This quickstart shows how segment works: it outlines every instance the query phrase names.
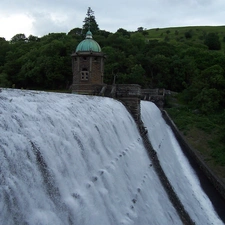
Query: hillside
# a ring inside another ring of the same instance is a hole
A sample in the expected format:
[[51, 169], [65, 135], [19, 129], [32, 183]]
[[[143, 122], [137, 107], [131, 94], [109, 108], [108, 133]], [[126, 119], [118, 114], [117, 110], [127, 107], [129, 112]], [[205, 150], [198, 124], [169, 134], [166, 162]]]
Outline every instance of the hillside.
[[[104, 71], [104, 82], [108, 84], [112, 84], [114, 75], [117, 74], [116, 83], [137, 83], [144, 87], [161, 88], [165, 88], [174, 91], [181, 91], [191, 84], [193, 76], [200, 73], [213, 66], [218, 65], [224, 70], [225, 26], [219, 27], [191, 27], [161, 28], [132, 32], [120, 28], [114, 34], [103, 30], [93, 33], [94, 40], [98, 42], [102, 50], [106, 55]], [[0, 37], [0, 87], [10, 87], [46, 90], [53, 89], [68, 89], [72, 82], [71, 59], [71, 55], [75, 50], [78, 44], [85, 38], [74, 28], [68, 34], [64, 33], [51, 33], [40, 38], [33, 36], [27, 37], [18, 33], [10, 42]], [[208, 45], [204, 43], [209, 40]], [[209, 50], [208, 46], [214, 50]]]
[[146, 30], [149, 34], [145, 36], [150, 40], [153, 40], [166, 41], [174, 44], [181, 45], [183, 44], [194, 45], [204, 44], [204, 40], [207, 34], [210, 33], [214, 33], [218, 35], [221, 43], [222, 50], [225, 50], [225, 26], [191, 26], [189, 27], [178, 27], [160, 28], [156, 28], [148, 30]]

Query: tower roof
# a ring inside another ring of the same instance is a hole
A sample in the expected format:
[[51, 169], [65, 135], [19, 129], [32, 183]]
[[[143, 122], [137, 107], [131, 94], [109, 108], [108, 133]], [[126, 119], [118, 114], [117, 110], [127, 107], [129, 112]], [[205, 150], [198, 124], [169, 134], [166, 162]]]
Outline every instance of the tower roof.
[[86, 36], [86, 38], [78, 44], [77, 49], [76, 47], [76, 52], [91, 52], [89, 51], [96, 52], [101, 52], [101, 48], [98, 43], [94, 40], [93, 40], [91, 31], [87, 31]]

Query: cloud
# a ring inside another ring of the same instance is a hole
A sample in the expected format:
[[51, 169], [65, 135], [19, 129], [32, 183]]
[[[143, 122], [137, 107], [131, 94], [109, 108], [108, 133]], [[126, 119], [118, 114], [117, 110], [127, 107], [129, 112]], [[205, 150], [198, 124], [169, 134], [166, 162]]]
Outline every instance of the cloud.
[[148, 29], [159, 27], [206, 25], [220, 25], [224, 24], [224, 15], [225, 0], [138, 0], [122, 0], [106, 1], [100, 0], [93, 3], [86, 0], [28, 0], [0, 0], [0, 36], [5, 37], [9, 39], [17, 33], [31, 34], [37, 36], [42, 36], [54, 32], [67, 32], [76, 27], [82, 27], [84, 18], [86, 17], [87, 9], [90, 6], [94, 12], [95, 18], [101, 29], [114, 32], [121, 27], [130, 31], [134, 31], [141, 26]]
[[23, 33], [27, 35], [29, 35], [31, 30], [32, 30], [32, 18], [25, 14], [14, 14], [12, 15], [6, 16], [4, 17], [0, 17], [0, 36], [3, 37], [4, 37], [9, 40], [15, 35], [19, 33]]
[[32, 30], [35, 36], [41, 36], [45, 34], [56, 32], [56, 33], [61, 32], [67, 32], [68, 27], [67, 26], [67, 19], [68, 19], [66, 15], [63, 15], [56, 12], [57, 13], [50, 13], [44, 12], [38, 13], [36, 12], [32, 14], [33, 21], [32, 24]]

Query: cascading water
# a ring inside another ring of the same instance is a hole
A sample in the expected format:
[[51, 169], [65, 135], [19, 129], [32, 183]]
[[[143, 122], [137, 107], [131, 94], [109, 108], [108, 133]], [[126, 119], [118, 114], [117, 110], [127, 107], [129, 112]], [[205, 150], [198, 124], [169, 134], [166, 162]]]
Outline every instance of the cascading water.
[[[0, 97], [0, 224], [4, 225], [19, 224], [43, 225], [50, 224], [58, 225], [65, 224], [83, 225], [98, 224], [111, 225], [124, 224], [160, 224], [182, 224], [178, 215], [162, 186], [151, 164], [134, 121], [122, 104], [112, 99], [107, 98], [42, 92], [7, 89], [2, 89]], [[168, 177], [174, 184], [174, 188], [185, 206], [194, 210], [187, 209], [196, 224], [222, 224], [211, 206], [204, 206], [205, 202], [209, 204], [208, 200], [200, 188], [194, 175], [183, 157], [177, 152], [178, 148], [175, 144], [175, 154], [177, 158], [172, 164], [180, 160], [184, 160], [182, 165], [178, 163], [177, 168], [182, 168], [183, 174], [174, 179], [174, 171], [168, 169]], [[172, 139], [172, 135], [162, 134], [162, 138], [158, 137], [157, 150], [163, 151], [163, 147], [159, 147], [159, 142], [163, 146]], [[190, 199], [184, 198], [182, 188], [178, 184], [184, 182], [188, 184], [185, 191], [193, 195], [195, 190], [200, 197], [195, 195]], [[145, 116], [156, 109], [151, 105], [148, 109], [143, 107]], [[162, 151], [162, 156], [163, 166], [167, 169], [166, 165], [172, 158], [165, 159]], [[154, 120], [158, 120], [159, 116], [156, 112]], [[155, 126], [156, 132], [160, 129]]]
[[141, 109], [142, 119], [144, 123], [148, 130], [148, 136], [154, 149], [157, 153], [160, 162], [162, 167], [179, 198], [184, 206], [185, 210], [188, 212], [192, 219], [196, 224], [223, 224], [218, 217], [210, 201], [202, 189], [199, 181], [195, 173], [191, 167], [188, 161], [184, 155], [171, 129], [166, 123], [162, 117], [159, 109], [152, 103], [143, 101], [141, 104]]

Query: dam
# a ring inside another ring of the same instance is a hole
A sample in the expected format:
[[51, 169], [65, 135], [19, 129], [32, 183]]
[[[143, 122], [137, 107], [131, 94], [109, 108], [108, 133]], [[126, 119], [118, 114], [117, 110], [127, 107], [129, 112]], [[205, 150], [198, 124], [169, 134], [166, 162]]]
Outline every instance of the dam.
[[[0, 217], [0, 224], [8, 225], [15, 224], [54, 224], [58, 225], [65, 224], [94, 224], [114, 225], [119, 224], [138, 224], [142, 225], [151, 224], [184, 224], [161, 182], [154, 165], [153, 159], [149, 156], [135, 121], [122, 103], [111, 98], [94, 96], [89, 96], [10, 89], [2, 89], [0, 96]], [[141, 116], [152, 146], [157, 153], [160, 164], [174, 191], [193, 223], [198, 224], [224, 224], [207, 195], [204, 191], [195, 172], [182, 152], [171, 129], [164, 121], [160, 111], [153, 103], [141, 101]]]

